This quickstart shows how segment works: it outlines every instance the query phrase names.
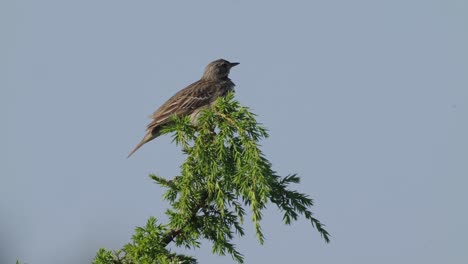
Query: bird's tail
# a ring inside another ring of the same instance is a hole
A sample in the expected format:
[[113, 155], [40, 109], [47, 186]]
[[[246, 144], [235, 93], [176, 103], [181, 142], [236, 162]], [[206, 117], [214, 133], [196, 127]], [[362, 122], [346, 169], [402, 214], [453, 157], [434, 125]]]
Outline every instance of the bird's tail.
[[157, 137], [150, 132], [152, 131], [149, 131], [144, 137], [130, 153], [127, 157], [128, 158], [142, 146], [148, 142]]

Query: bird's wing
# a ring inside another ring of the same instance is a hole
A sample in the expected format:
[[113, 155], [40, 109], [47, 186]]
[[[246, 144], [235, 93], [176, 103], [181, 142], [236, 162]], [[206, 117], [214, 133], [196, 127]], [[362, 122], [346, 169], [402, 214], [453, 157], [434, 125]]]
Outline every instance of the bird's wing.
[[216, 84], [211, 81], [199, 80], [180, 91], [173, 96], [150, 116], [154, 120], [147, 126], [147, 130], [151, 130], [158, 126], [168, 123], [170, 121], [170, 117], [174, 115], [186, 115], [190, 114], [195, 110], [212, 102], [212, 99], [216, 92]]

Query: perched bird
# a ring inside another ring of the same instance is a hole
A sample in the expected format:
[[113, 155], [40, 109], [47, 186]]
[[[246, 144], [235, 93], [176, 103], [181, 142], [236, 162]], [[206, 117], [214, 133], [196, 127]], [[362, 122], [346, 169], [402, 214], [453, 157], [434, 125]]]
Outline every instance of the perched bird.
[[179, 91], [154, 112], [151, 116], [153, 120], [147, 127], [147, 132], [144, 137], [130, 153], [127, 158], [129, 157], [143, 145], [152, 140], [160, 135], [161, 128], [171, 122], [171, 116], [175, 115], [180, 116], [190, 116], [193, 122], [195, 121], [200, 110], [211, 105], [218, 97], [226, 95], [229, 91], [233, 91], [235, 85], [228, 77], [231, 68], [239, 64], [230, 62], [223, 59], [219, 59], [212, 62], [207, 65], [201, 79], [193, 83], [187, 87]]

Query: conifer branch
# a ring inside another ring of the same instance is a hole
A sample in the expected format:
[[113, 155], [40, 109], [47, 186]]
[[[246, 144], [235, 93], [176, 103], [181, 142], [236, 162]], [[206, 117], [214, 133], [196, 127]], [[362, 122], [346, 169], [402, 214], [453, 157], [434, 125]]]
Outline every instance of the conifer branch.
[[161, 134], [172, 134], [174, 142], [181, 147], [186, 159], [182, 165], [180, 175], [170, 180], [154, 175], [149, 175], [157, 184], [166, 189], [163, 197], [171, 207], [165, 212], [169, 218], [168, 224], [157, 224], [156, 218], [150, 218], [145, 227], [137, 227], [132, 242], [124, 246], [122, 250], [114, 252], [101, 249], [94, 260], [94, 264], [175, 263], [196, 263], [195, 258], [170, 252], [167, 248], [170, 243], [174, 242], [176, 246], [191, 248], [199, 247], [201, 238], [212, 242], [213, 252], [220, 255], [228, 254], [239, 263], [243, 263], [243, 255], [237, 251], [232, 241], [234, 237], [244, 235], [243, 227], [246, 210], [250, 210], [252, 222], [259, 242], [263, 243], [265, 239], [261, 225], [262, 213], [268, 204], [274, 204], [282, 211], [284, 223], [288, 225], [302, 216], [309, 221], [328, 244], [330, 236], [320, 221], [314, 217], [310, 209], [313, 205], [313, 200], [307, 195], [290, 189], [290, 185], [299, 183], [300, 179], [296, 174], [281, 177], [277, 175], [259, 147], [259, 142], [268, 136], [267, 130], [256, 121], [254, 114], [234, 100], [233, 94], [229, 94], [224, 98], [219, 98], [212, 108], [202, 111], [195, 128], [188, 117], [173, 117], [173, 124], [162, 129]]

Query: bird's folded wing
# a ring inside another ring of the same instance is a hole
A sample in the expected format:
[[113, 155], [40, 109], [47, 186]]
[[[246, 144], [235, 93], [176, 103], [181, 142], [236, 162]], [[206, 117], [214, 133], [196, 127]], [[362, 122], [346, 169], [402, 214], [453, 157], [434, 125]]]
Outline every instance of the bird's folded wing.
[[190, 85], [177, 93], [172, 97], [157, 110], [153, 113], [151, 117], [153, 120], [147, 127], [148, 131], [160, 125], [166, 124], [170, 121], [170, 117], [174, 115], [178, 115], [182, 116], [191, 114], [195, 110], [211, 103], [213, 97], [215, 92], [215, 85], [208, 81], [200, 80]]

